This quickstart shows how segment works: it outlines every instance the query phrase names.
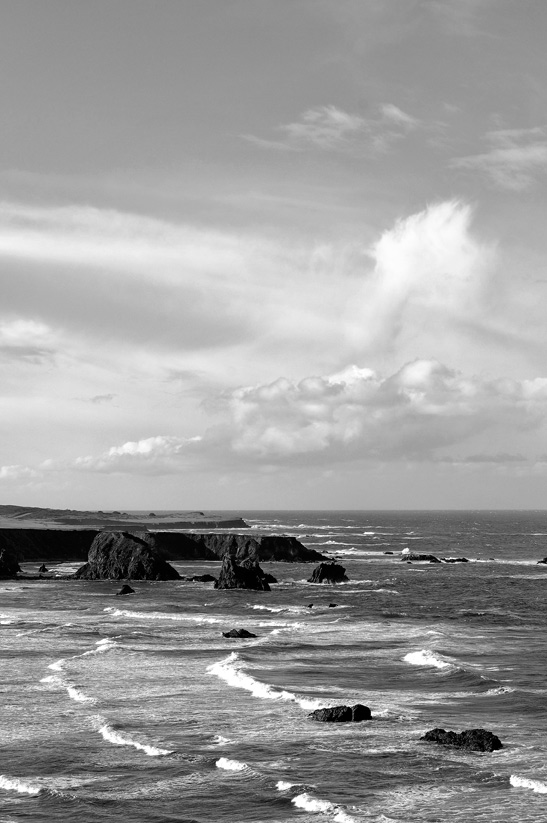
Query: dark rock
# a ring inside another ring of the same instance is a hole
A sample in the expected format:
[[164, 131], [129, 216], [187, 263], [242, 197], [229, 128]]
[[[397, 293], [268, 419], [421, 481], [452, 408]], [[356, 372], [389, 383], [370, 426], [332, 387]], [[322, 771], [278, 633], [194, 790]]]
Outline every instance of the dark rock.
[[235, 557], [238, 563], [248, 558], [261, 562], [273, 561], [296, 562], [305, 562], [322, 560], [327, 559], [315, 550], [307, 548], [294, 537], [283, 535], [274, 535], [254, 536], [230, 533], [226, 534], [212, 533], [208, 534], [198, 533], [176, 534], [162, 533], [157, 535], [159, 545], [163, 548], [171, 544], [179, 550], [183, 543], [187, 546], [188, 552], [190, 544], [194, 544], [199, 556], [208, 559], [205, 554], [212, 555], [211, 559], [222, 558], [227, 553]]
[[313, 608], [313, 604], [307, 604], [307, 608]]
[[231, 555], [227, 554], [224, 558], [218, 580], [216, 582], [214, 587], [217, 589], [232, 589], [236, 588], [266, 591], [270, 591], [270, 587], [268, 583], [265, 579], [265, 574], [257, 563], [249, 560], [245, 561], [245, 565], [238, 565], [235, 560]]
[[17, 556], [15, 552], [7, 548], [2, 548], [0, 551], [0, 578], [11, 578], [16, 577], [17, 573], [21, 571], [17, 560]]
[[547, 564], [547, 557], [541, 560], [537, 561], [537, 564]]
[[122, 588], [116, 594], [116, 596], [126, 595], [130, 594], [135, 593], [135, 590], [128, 585], [126, 584], [122, 586]]
[[89, 551], [88, 562], [73, 575], [77, 579], [114, 579], [119, 580], [126, 579], [149, 580], [179, 580], [180, 576], [176, 570], [156, 554], [152, 548], [153, 539], [147, 532], [140, 535], [125, 532], [102, 532], [98, 533]]
[[457, 558], [442, 558], [442, 560], [446, 563], [467, 563], [470, 561], [466, 558], [464, 557], [461, 557]]
[[386, 555], [392, 555], [395, 553], [392, 551], [384, 551], [383, 554]]
[[361, 704], [357, 704], [352, 707], [346, 706], [338, 706], [330, 708], [317, 709], [309, 714], [310, 718], [316, 721], [325, 722], [359, 722], [371, 719], [371, 711], [368, 707]]
[[238, 564], [243, 568], [250, 569], [254, 572], [258, 573], [266, 583], [278, 583], [277, 579], [271, 574], [263, 571], [259, 565], [257, 560], [248, 557]]
[[408, 551], [403, 550], [401, 560], [405, 562], [423, 562], [440, 563], [441, 561], [435, 556], [431, 554], [427, 554], [415, 553]]
[[44, 563], [39, 567], [38, 572], [39, 573], [46, 573], [49, 571]]
[[223, 636], [229, 638], [256, 638], [256, 635], [244, 629], [233, 629], [227, 632], [223, 632]]
[[307, 581], [311, 583], [324, 583], [322, 582], [333, 583], [344, 582], [348, 580], [344, 567], [338, 564], [332, 562], [330, 563], [322, 563], [314, 569], [312, 575]]
[[495, 734], [483, 729], [476, 729], [466, 730], [460, 733], [452, 731], [446, 731], [440, 728], [435, 728], [424, 735], [421, 740], [457, 747], [472, 751], [491, 752], [502, 748], [503, 746], [500, 740]]
[[216, 582], [216, 578], [209, 574], [205, 574], [201, 575], [196, 575], [187, 579], [192, 582], [204, 582], [202, 583], [211, 582]]
[[335, 603], [329, 603], [328, 606], [328, 608], [333, 608], [337, 607], [337, 604]]

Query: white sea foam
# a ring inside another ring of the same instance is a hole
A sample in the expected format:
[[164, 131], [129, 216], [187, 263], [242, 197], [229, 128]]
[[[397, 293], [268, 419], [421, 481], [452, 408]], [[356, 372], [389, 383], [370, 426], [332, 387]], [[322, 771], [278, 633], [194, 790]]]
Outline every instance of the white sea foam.
[[530, 789], [536, 793], [547, 794], [547, 783], [537, 780], [521, 777], [517, 775], [510, 775], [510, 783], [513, 787]]
[[86, 695], [78, 689], [76, 685], [69, 682], [62, 677], [52, 675], [41, 679], [41, 683], [48, 683], [54, 686], [65, 689], [71, 699], [77, 702], [91, 704], [95, 704], [96, 700], [93, 698]]
[[10, 778], [0, 774], [0, 788], [9, 791], [15, 791], [19, 793], [31, 795], [37, 795], [42, 791], [42, 787], [31, 785], [17, 778]]
[[220, 735], [215, 735], [213, 738], [213, 742], [219, 746], [229, 744], [233, 742], [229, 739]]
[[242, 771], [248, 769], [247, 764], [240, 761], [235, 760], [223, 757], [216, 761], [216, 766], [222, 769], [232, 771]]
[[233, 652], [226, 658], [208, 667], [207, 671], [223, 680], [231, 686], [249, 691], [255, 697], [264, 699], [285, 700], [297, 703], [304, 709], [311, 710], [323, 707], [320, 701], [301, 698], [289, 691], [277, 689], [266, 683], [259, 682], [243, 671], [243, 665], [237, 653]]
[[310, 812], [319, 812], [324, 813], [336, 811], [336, 806], [329, 801], [318, 798], [306, 792], [292, 798], [291, 803], [300, 808]]
[[105, 721], [104, 718], [98, 717], [96, 719], [99, 725], [98, 730], [103, 739], [116, 745], [127, 746], [132, 747], [143, 752], [149, 756], [155, 757], [168, 755], [173, 753], [172, 751], [163, 749], [147, 744], [143, 744], [123, 736]]
[[107, 607], [103, 610], [109, 613], [114, 617], [126, 617], [138, 619], [163, 620], [171, 620], [179, 622], [191, 622], [216, 624], [224, 622], [216, 618], [208, 617], [172, 614], [161, 612], [144, 612], [125, 610], [112, 607]]
[[423, 666], [428, 666], [443, 669], [450, 667], [450, 663], [439, 655], [429, 650], [419, 650], [421, 651], [411, 652], [404, 656], [404, 661], [412, 665]]
[[63, 671], [63, 667], [65, 663], [65, 659], [61, 659], [53, 663], [48, 665], [48, 669], [55, 671]]
[[276, 787], [278, 791], [286, 791], [294, 787], [296, 784], [291, 783], [287, 781], [283, 781], [281, 780], [276, 783]]

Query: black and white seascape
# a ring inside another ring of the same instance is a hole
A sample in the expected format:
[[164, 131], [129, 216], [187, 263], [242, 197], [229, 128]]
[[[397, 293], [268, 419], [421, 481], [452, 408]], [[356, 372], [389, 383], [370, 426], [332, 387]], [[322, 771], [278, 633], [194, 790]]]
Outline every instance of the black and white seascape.
[[[233, 821], [311, 822], [392, 821], [543, 821], [547, 788], [547, 719], [544, 669], [546, 565], [536, 563], [547, 553], [547, 516], [543, 513], [431, 512], [292, 512], [247, 512], [251, 532], [286, 532], [340, 560], [350, 580], [336, 585], [307, 583], [315, 564], [263, 563], [279, 582], [269, 591], [215, 590], [212, 583], [133, 581], [134, 594], [118, 597], [119, 581], [2, 581], [1, 635], [3, 712], [0, 820], [113, 822], [133, 819], [143, 823]], [[504, 747], [493, 752], [466, 751], [419, 740], [433, 728], [460, 731], [482, 727], [498, 736]], [[371, 707], [372, 719], [357, 723], [316, 723], [309, 715], [314, 709], [360, 703]], [[466, 557], [467, 563], [406, 562], [404, 549], [427, 554], [435, 547], [440, 558]], [[219, 572], [219, 562], [173, 564], [184, 575]], [[237, 639], [222, 636], [232, 628], [245, 629], [257, 638]], [[67, 563], [50, 567], [57, 574], [75, 567]]]
[[0, 0], [0, 823], [545, 823], [547, 816], [547, 430], [547, 0]]

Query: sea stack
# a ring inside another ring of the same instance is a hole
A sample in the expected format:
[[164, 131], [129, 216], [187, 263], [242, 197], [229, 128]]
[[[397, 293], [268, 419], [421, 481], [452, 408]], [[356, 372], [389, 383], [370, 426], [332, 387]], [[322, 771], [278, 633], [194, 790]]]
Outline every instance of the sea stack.
[[0, 578], [12, 578], [16, 577], [17, 573], [21, 571], [17, 559], [16, 554], [8, 548], [0, 549]]
[[214, 587], [218, 589], [247, 589], [265, 591], [270, 591], [270, 587], [266, 579], [266, 575], [257, 562], [248, 559], [239, 566], [231, 555], [227, 554], [224, 557], [219, 577]]
[[334, 562], [329, 563], [320, 563], [314, 570], [311, 576], [307, 581], [311, 583], [334, 583], [347, 582], [348, 579], [345, 568], [341, 565]]
[[89, 551], [88, 562], [74, 574], [75, 579], [96, 580], [106, 579], [123, 580], [127, 579], [142, 580], [179, 580], [180, 576], [174, 568], [156, 554], [152, 548], [153, 540], [149, 534], [132, 534], [128, 532], [100, 532], [95, 538]]

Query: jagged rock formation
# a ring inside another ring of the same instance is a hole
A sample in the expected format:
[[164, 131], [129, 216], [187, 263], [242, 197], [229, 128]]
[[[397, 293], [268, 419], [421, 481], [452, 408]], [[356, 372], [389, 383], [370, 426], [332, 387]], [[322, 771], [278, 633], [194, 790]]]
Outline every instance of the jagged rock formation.
[[121, 588], [116, 594], [116, 596], [122, 596], [130, 594], [135, 593], [135, 590], [130, 586], [126, 584], [124, 584]]
[[265, 591], [270, 591], [270, 587], [268, 583], [265, 579], [265, 574], [258, 564], [248, 559], [244, 564], [238, 565], [235, 560], [230, 554], [226, 554], [224, 557], [219, 577], [214, 587], [217, 589], [247, 589]]
[[312, 549], [307, 548], [294, 537], [283, 535], [252, 536], [237, 534], [201, 534], [169, 535], [164, 533], [156, 535], [161, 551], [168, 548], [166, 538], [183, 537], [189, 542], [193, 542], [200, 547], [202, 555], [209, 554], [213, 558], [221, 558], [227, 553], [233, 556], [238, 563], [248, 558], [261, 562], [273, 561], [296, 562], [306, 562], [326, 559], [323, 555]]
[[245, 638], [243, 639], [255, 638], [258, 636], [250, 632], [245, 629], [233, 629], [227, 632], [223, 632], [223, 636], [227, 638]]
[[0, 578], [11, 578], [16, 577], [17, 573], [21, 571], [18, 563], [16, 554], [12, 550], [5, 548], [0, 548]]
[[547, 564], [547, 557], [541, 560], [537, 561], [537, 564]]
[[440, 728], [435, 728], [424, 735], [420, 740], [461, 748], [472, 751], [491, 752], [502, 748], [503, 745], [498, 737], [493, 733], [483, 729], [476, 729], [466, 730], [460, 733], [452, 731], [446, 731]]
[[441, 561], [435, 556], [431, 554], [424, 554], [411, 552], [409, 549], [403, 549], [401, 553], [401, 560], [407, 562], [423, 562], [440, 563]]
[[38, 572], [39, 573], [48, 573], [49, 570], [47, 568], [45, 564], [43, 564], [39, 567]]
[[311, 583], [336, 583], [348, 581], [344, 567], [334, 562], [322, 563], [317, 566], [308, 580]]
[[330, 708], [317, 709], [309, 714], [310, 718], [316, 721], [325, 722], [360, 722], [366, 720], [370, 720], [372, 717], [370, 708], [361, 704], [357, 704], [352, 707], [346, 706], [338, 706]]
[[154, 552], [151, 546], [150, 536], [146, 533], [139, 535], [131, 534], [127, 532], [100, 532], [94, 540], [89, 552], [88, 562], [75, 573], [74, 578], [87, 580], [102, 579], [173, 580], [181, 578], [178, 572]]

